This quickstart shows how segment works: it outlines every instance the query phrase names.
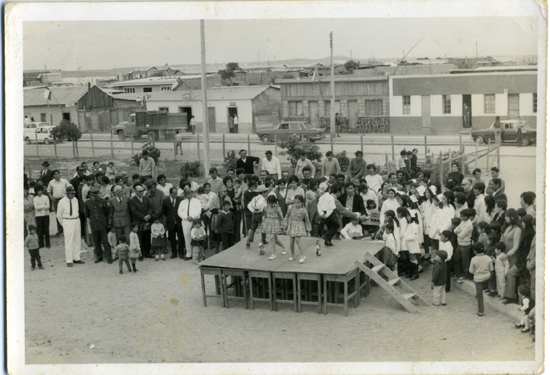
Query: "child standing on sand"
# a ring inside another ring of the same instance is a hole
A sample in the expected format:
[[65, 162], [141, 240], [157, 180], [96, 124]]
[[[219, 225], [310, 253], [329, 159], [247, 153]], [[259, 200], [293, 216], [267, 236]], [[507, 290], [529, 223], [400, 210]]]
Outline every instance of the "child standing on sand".
[[277, 205], [277, 197], [273, 195], [267, 196], [267, 206], [264, 212], [264, 217], [262, 225], [263, 229], [263, 233], [271, 236], [270, 245], [271, 245], [272, 253], [268, 260], [274, 260], [276, 257], [276, 244], [283, 248], [282, 255], [286, 254], [286, 248], [279, 240], [277, 236], [278, 235], [282, 234], [282, 224], [284, 220], [281, 208]]

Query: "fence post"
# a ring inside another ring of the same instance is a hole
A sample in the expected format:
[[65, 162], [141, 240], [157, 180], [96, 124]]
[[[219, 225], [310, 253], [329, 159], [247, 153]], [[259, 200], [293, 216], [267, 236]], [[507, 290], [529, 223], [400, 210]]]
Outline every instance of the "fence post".
[[364, 154], [363, 147], [364, 149], [363, 140], [363, 135], [362, 133], [360, 137], [361, 145], [361, 153]]
[[250, 134], [247, 134], [247, 141], [248, 151], [248, 155], [251, 155], [250, 146]]
[[459, 134], [459, 152], [461, 155], [460, 159], [461, 161], [461, 171], [464, 176], [465, 174], [465, 166], [466, 158], [464, 155], [464, 151], [462, 141], [462, 134]]
[[439, 161], [440, 171], [440, 183], [443, 188], [443, 156], [443, 154], [441, 150], [440, 153], [440, 157]]
[[133, 136], [130, 137], [131, 141], [131, 155], [133, 158], [134, 146], [134, 140]]
[[177, 160], [177, 140], [174, 140], [174, 160]]
[[[38, 138], [38, 133], [35, 132], [35, 140], [37, 152], [37, 156], [39, 156]], [[56, 156], [57, 158], [57, 155]]]
[[478, 142], [475, 142], [475, 164], [474, 168], [477, 169], [478, 165]]
[[[200, 163], [200, 142], [199, 135], [197, 132], [197, 155], [198, 159], [197, 159]], [[206, 177], [206, 173], [209, 171], [205, 171], [205, 175]]]
[[225, 133], [223, 133], [222, 136], [222, 160], [224, 160], [226, 155], [225, 144]]
[[488, 171], [490, 170], [489, 161], [490, 146], [490, 142], [487, 143], [487, 147], [486, 164], [486, 170]]
[[500, 143], [497, 149], [497, 167], [500, 171]]
[[54, 146], [54, 153], [56, 158], [57, 158], [57, 154], [56, 139], [53, 140]]
[[91, 142], [92, 152], [92, 157], [95, 158], [94, 143], [93, 137], [93, 133], [90, 133]]
[[385, 154], [385, 159], [386, 169], [389, 175], [389, 159], [387, 151]]
[[110, 134], [110, 140], [111, 154], [111, 158], [114, 159], [114, 155], [113, 142], [113, 135], [111, 131]]
[[424, 144], [425, 151], [424, 153], [426, 159], [428, 155], [427, 137], [427, 135], [424, 135]]
[[330, 138], [331, 152], [334, 153], [334, 149], [333, 142], [332, 131], [330, 134]]
[[275, 133], [275, 155], [273, 156], [277, 156], [278, 151], [277, 144], [277, 136]]
[[392, 157], [392, 161], [395, 161], [394, 143], [394, 137], [395, 136], [391, 135], [391, 141]]

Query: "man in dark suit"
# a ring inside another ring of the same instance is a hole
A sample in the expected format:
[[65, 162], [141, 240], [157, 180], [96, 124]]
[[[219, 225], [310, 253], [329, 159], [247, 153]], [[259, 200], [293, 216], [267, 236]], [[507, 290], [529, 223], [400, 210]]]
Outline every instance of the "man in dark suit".
[[114, 195], [116, 196], [110, 199], [110, 219], [114, 228], [115, 228], [116, 232], [117, 239], [124, 235], [128, 243], [131, 230], [130, 223], [131, 225], [131, 217], [130, 213], [129, 204], [130, 198], [124, 195], [122, 186], [118, 185], [114, 187]]
[[490, 180], [488, 186], [488, 190], [492, 192], [491, 193], [496, 202], [498, 200], [503, 200], [507, 202], [507, 197], [502, 188], [502, 180], [499, 178], [495, 178]]
[[44, 167], [42, 171], [40, 173], [40, 178], [42, 181], [45, 188], [47, 187], [49, 183], [53, 178], [53, 171], [49, 169], [50, 165], [48, 161], [44, 161], [42, 164], [43, 168]]
[[184, 244], [185, 244], [181, 220], [177, 213], [179, 205], [183, 199], [177, 196], [177, 188], [171, 187], [169, 196], [164, 199], [162, 211], [166, 219], [166, 229], [168, 232], [172, 254], [170, 259], [174, 259], [179, 255], [180, 259], [185, 259], [185, 249]]
[[95, 263], [98, 263], [104, 260], [110, 264], [112, 263], [111, 248], [107, 236], [109, 221], [110, 209], [107, 201], [99, 198], [99, 189], [93, 187], [90, 191], [91, 198], [86, 201], [84, 209], [86, 217], [90, 220], [90, 224], [96, 257]]
[[247, 151], [243, 149], [239, 151], [240, 158], [236, 162], [236, 168], [242, 168], [244, 169], [246, 174], [254, 174], [255, 169], [258, 165], [260, 163], [260, 159], [256, 157], [251, 156], [247, 156]]
[[507, 202], [503, 200], [497, 200], [495, 206], [494, 210], [495, 214], [490, 224], [496, 223], [499, 224], [500, 228], [498, 234], [502, 234], [500, 232], [505, 222], [505, 212], [507, 209]]
[[[366, 210], [364, 206], [364, 202], [361, 196], [355, 192], [355, 187], [353, 183], [349, 182], [345, 186], [346, 190], [346, 194], [340, 195], [338, 198], [339, 202], [352, 213], [360, 213], [361, 216], [366, 215]], [[342, 227], [348, 224], [351, 220], [351, 218], [342, 215]]]
[[77, 175], [72, 179], [69, 181], [71, 185], [75, 188], [76, 194], [76, 198], [80, 200], [81, 198], [79, 194], [79, 187], [84, 178], [84, 171], [82, 167], [78, 166], [76, 170]]
[[466, 196], [466, 200], [467, 204], [470, 209], [474, 207], [474, 203], [476, 197], [473, 191], [473, 183], [472, 178], [468, 177], [465, 177], [462, 181], [462, 186], [464, 189], [464, 193]]
[[129, 207], [132, 218], [132, 221], [138, 223], [139, 230], [138, 235], [143, 256], [138, 259], [141, 261], [145, 258], [155, 258], [150, 254], [151, 242], [151, 232], [150, 228], [152, 223], [151, 210], [149, 200], [149, 198], [144, 196], [144, 187], [139, 184], [135, 186], [136, 196], [132, 197], [129, 202]]

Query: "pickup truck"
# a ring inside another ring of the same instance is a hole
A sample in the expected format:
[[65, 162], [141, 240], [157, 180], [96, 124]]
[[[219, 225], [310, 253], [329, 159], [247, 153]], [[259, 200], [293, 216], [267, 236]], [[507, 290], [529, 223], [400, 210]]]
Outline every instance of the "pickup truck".
[[[525, 124], [525, 120], [519, 119], [515, 119], [511, 120], [502, 120], [500, 125], [501, 137], [502, 143], [516, 143], [517, 139], [518, 125], [521, 123]], [[474, 141], [479, 144], [491, 142], [495, 142], [495, 133], [494, 122], [487, 129], [475, 130], [470, 133]], [[527, 146], [536, 143], [536, 130], [531, 128], [527, 124], [526, 126], [527, 133], [523, 137], [522, 146]]]
[[187, 131], [188, 125], [187, 115], [184, 113], [169, 113], [165, 111], [147, 111], [143, 112], [130, 113], [129, 120], [120, 123], [112, 128], [113, 135], [117, 135], [119, 140], [124, 140], [128, 137], [132, 137], [136, 140], [140, 140], [142, 136], [146, 136], [151, 140], [155, 141], [162, 137], [168, 140], [174, 139], [176, 134]]

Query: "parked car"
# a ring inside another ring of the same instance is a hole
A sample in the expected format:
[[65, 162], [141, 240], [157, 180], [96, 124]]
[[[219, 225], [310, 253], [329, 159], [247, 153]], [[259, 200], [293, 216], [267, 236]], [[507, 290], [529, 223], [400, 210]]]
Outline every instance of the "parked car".
[[[501, 121], [501, 137], [502, 143], [517, 143], [517, 139], [518, 125], [521, 123], [525, 124], [527, 131], [523, 138], [522, 146], [525, 146], [536, 143], [536, 130], [529, 127], [524, 120], [518, 119], [520, 120], [505, 120]], [[474, 141], [479, 144], [491, 142], [495, 142], [495, 130], [492, 123], [487, 129], [475, 130], [470, 133]]]
[[324, 128], [314, 128], [309, 124], [302, 121], [283, 121], [277, 125], [274, 129], [268, 129], [262, 130], [257, 134], [263, 143], [268, 143], [274, 141], [275, 139], [280, 140], [288, 140], [289, 136], [293, 135], [297, 135], [312, 142], [325, 138]]
[[[28, 145], [32, 142], [44, 143], [47, 144], [55, 142], [53, 136], [50, 131], [55, 127], [47, 125], [48, 126], [28, 127], [24, 127], [24, 140]], [[46, 124], [48, 123], [43, 123]]]

